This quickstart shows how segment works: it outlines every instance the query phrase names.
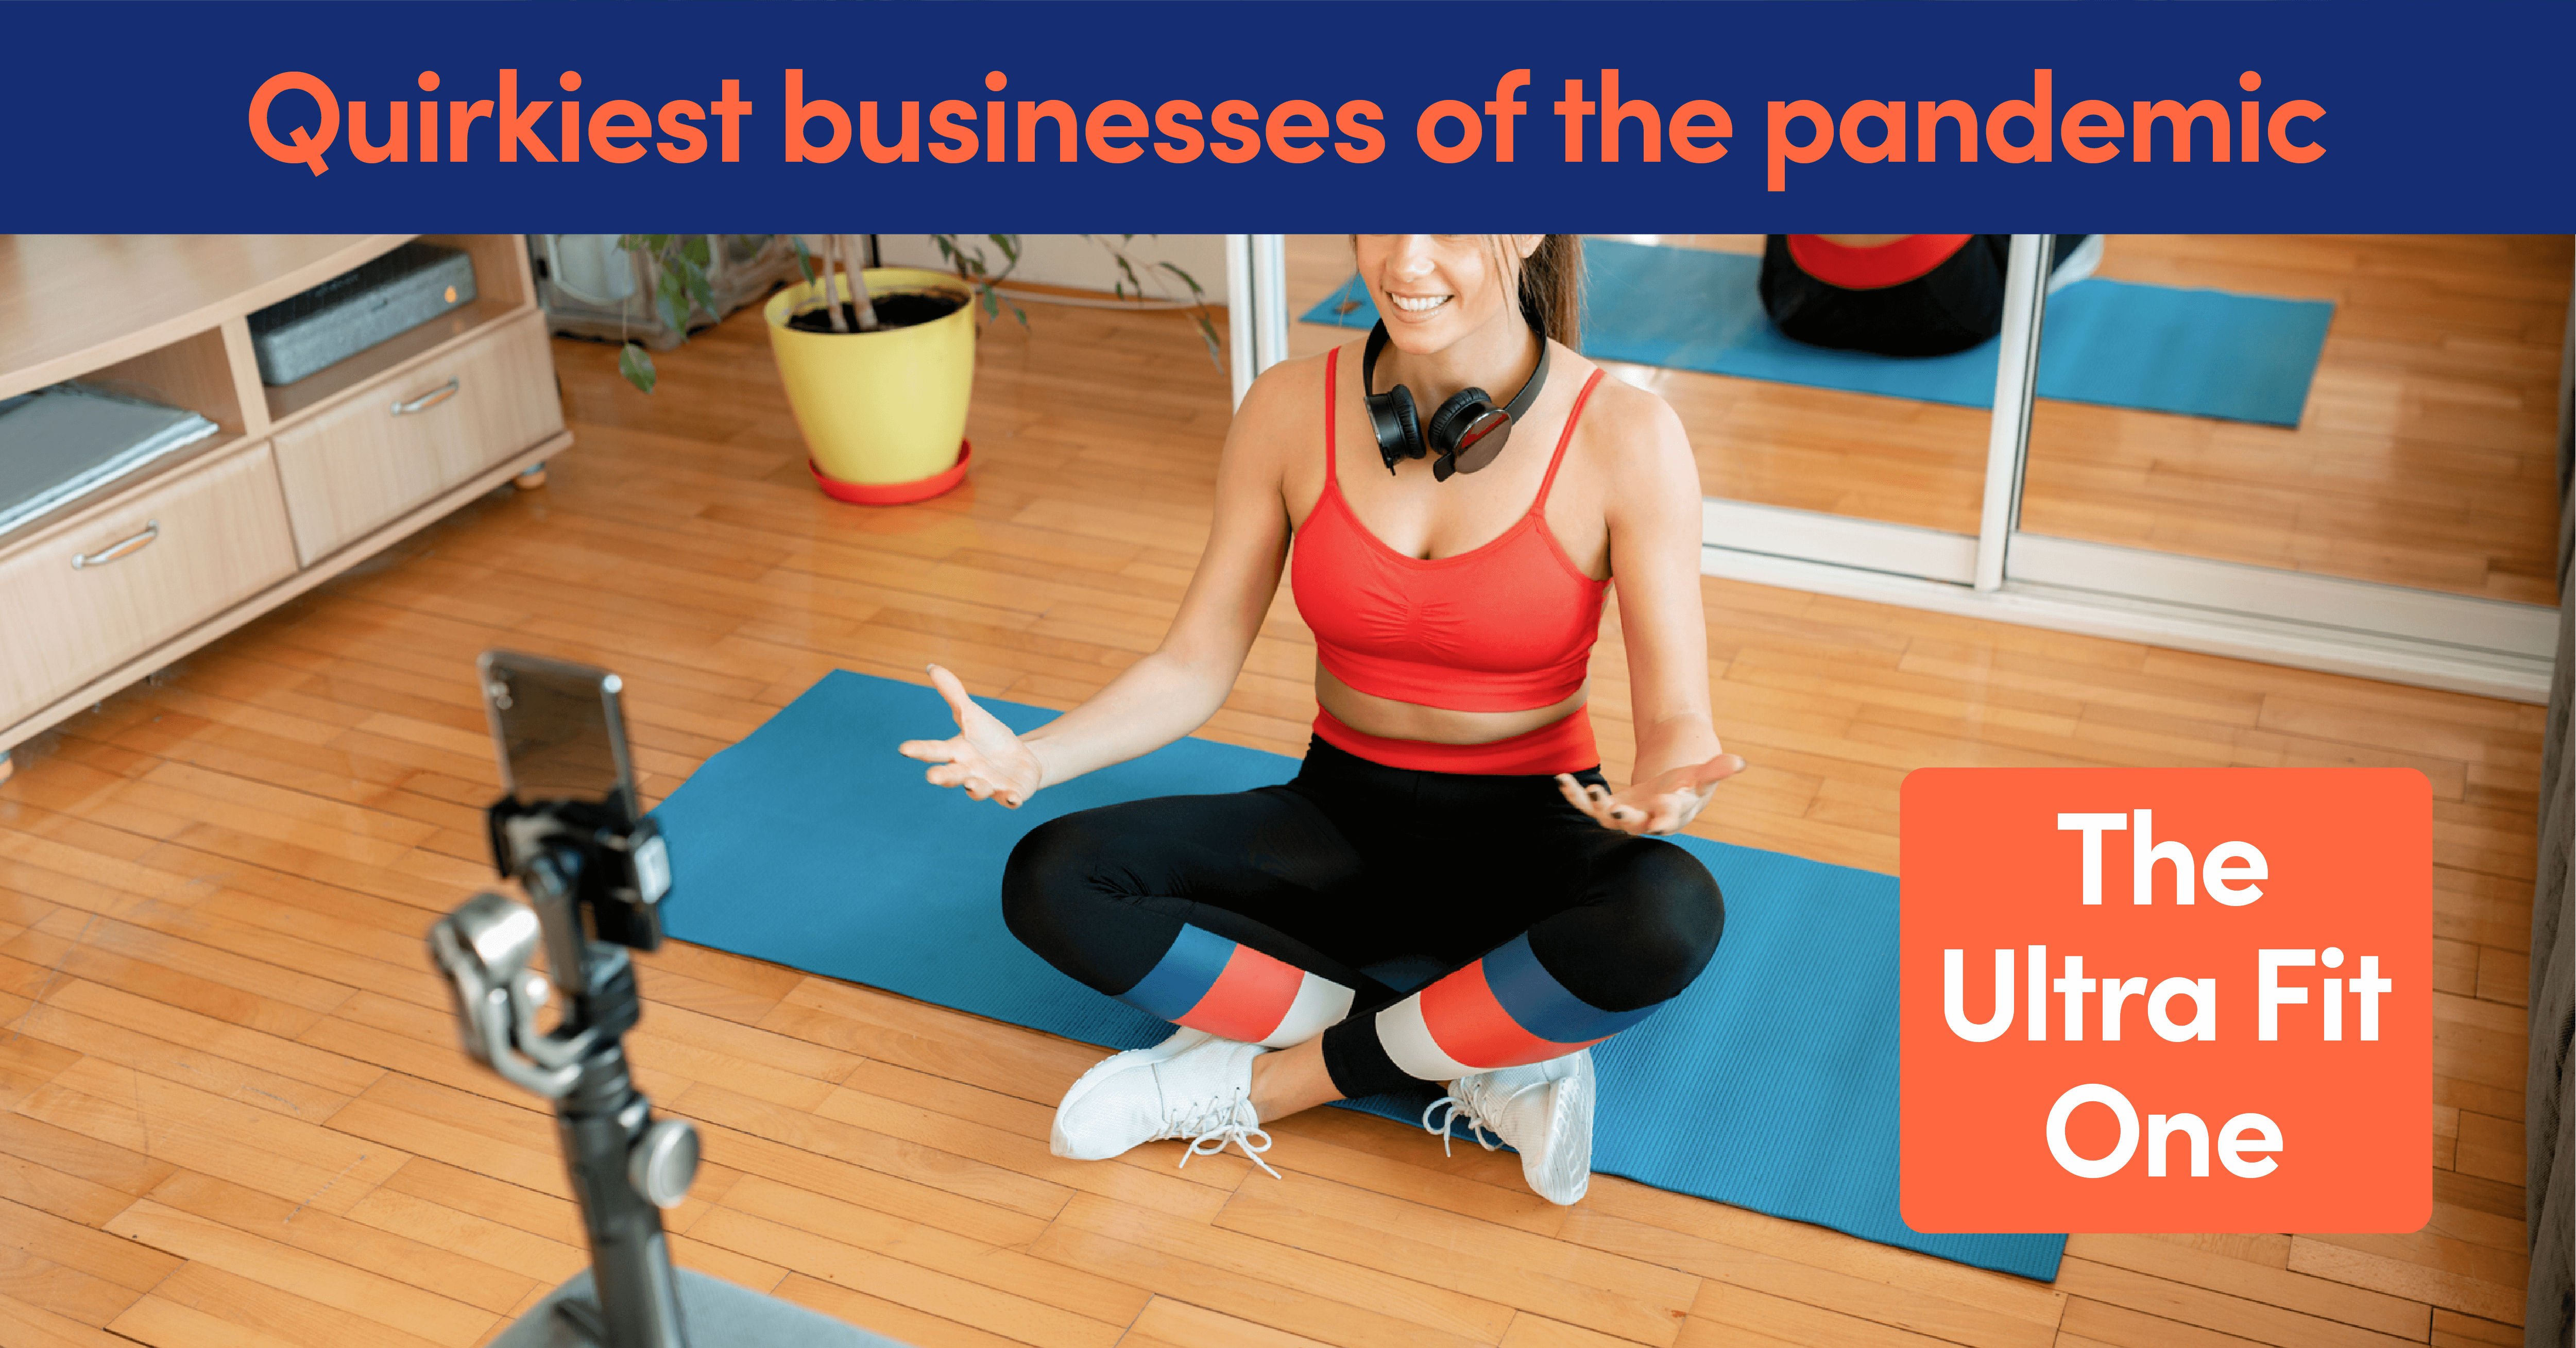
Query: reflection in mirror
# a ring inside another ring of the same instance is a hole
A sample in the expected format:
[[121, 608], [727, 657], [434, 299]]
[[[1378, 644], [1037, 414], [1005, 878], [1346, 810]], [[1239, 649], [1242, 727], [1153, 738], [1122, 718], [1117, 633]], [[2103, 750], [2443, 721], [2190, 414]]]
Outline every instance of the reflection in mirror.
[[2557, 403], [2572, 270], [2567, 236], [2109, 236], [2096, 277], [2049, 299], [2019, 524], [2024, 532], [2511, 601], [2555, 604]]
[[[1587, 273], [1582, 351], [1622, 379], [1657, 393], [1673, 406], [1689, 432], [1708, 496], [1974, 535], [1978, 526], [1993, 374], [1990, 352], [1978, 373], [1936, 370], [1932, 364], [1801, 346], [1781, 335], [1765, 312], [1759, 287], [1765, 236], [1717, 234], [1586, 235]], [[1356, 279], [1347, 235], [1290, 235], [1286, 251], [1291, 355], [1309, 355], [1361, 335], [1373, 311]], [[1923, 386], [1945, 391], [1950, 401], [1917, 395]]]

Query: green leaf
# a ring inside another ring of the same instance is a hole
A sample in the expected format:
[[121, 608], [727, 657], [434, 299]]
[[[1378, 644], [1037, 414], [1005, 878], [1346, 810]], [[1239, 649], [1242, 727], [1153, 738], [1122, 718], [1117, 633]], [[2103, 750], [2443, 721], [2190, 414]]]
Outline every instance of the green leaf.
[[696, 266], [702, 268], [709, 264], [712, 255], [708, 237], [704, 235], [688, 235], [682, 246], [682, 256]]
[[789, 235], [803, 282], [810, 286], [816, 282], [816, 277], [811, 255], [801, 236]]
[[657, 309], [665, 325], [676, 333], [684, 335], [688, 332], [689, 297], [684, 283], [676, 270], [667, 268], [661, 270], [656, 288]]
[[653, 393], [657, 382], [657, 373], [648, 353], [640, 345], [630, 342], [621, 349], [618, 364], [619, 374], [647, 395]]
[[673, 268], [680, 277], [687, 296], [700, 308], [710, 315], [717, 314], [717, 304], [703, 264], [684, 255], [674, 260]]
[[1156, 264], [1157, 269], [1167, 272], [1180, 280], [1194, 298], [1201, 303], [1205, 303], [1205, 292], [1198, 282], [1187, 272], [1171, 262], [1166, 261]]

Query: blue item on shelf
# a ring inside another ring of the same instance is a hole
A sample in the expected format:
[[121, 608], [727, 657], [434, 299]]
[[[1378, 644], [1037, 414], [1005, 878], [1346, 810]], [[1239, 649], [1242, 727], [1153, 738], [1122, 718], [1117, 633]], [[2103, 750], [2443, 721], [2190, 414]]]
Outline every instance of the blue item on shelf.
[[201, 415], [74, 382], [0, 401], [0, 536], [136, 471], [164, 455], [217, 434], [217, 424]]

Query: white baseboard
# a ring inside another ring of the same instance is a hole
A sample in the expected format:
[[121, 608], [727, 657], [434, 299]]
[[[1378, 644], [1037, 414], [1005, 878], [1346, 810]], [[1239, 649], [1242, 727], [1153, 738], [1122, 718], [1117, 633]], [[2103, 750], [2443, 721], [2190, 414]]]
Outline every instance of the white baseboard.
[[2539, 704], [2548, 701], [2556, 614], [2548, 609], [2553, 637], [2538, 653], [2494, 650], [2276, 617], [2231, 613], [2190, 605], [2017, 580], [1988, 593], [1964, 584], [1720, 547], [1703, 547], [1701, 571], [1705, 575], [2115, 639]]

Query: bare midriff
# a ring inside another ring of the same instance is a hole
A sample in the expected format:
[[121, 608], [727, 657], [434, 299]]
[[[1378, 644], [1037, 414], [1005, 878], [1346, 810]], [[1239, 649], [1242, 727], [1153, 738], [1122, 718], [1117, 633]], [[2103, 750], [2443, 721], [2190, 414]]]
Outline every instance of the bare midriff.
[[1905, 234], [1826, 234], [1815, 236], [1844, 247], [1864, 249], [1882, 247], [1914, 236]]
[[1318, 665], [1315, 690], [1321, 708], [1352, 729], [1376, 737], [1453, 744], [1482, 744], [1507, 739], [1548, 726], [1586, 704], [1589, 689], [1580, 690], [1553, 704], [1538, 708], [1499, 712], [1453, 710], [1374, 696], [1350, 687]]

